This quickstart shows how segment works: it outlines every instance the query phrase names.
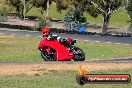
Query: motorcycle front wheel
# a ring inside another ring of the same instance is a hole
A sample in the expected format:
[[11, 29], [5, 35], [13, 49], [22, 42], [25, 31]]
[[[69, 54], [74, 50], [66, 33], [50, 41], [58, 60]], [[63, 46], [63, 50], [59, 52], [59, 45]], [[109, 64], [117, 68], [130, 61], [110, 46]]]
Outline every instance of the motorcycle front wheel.
[[82, 49], [81, 49], [78, 47], [74, 46], [73, 50], [71, 51], [75, 53], [74, 54], [73, 60], [76, 61], [84, 61], [85, 59], [85, 54]]
[[[46, 47], [42, 49], [41, 52], [41, 57], [46, 61], [56, 61], [57, 59], [57, 57], [55, 53], [56, 53], [56, 51], [49, 47]], [[47, 52], [47, 49], [49, 49], [49, 52]]]

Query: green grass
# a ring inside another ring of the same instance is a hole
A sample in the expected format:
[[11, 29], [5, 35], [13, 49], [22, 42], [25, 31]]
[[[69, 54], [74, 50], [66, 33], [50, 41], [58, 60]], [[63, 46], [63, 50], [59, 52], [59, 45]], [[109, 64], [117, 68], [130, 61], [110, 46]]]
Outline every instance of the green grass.
[[113, 14], [110, 20], [110, 24], [115, 26], [118, 25], [120, 27], [127, 26], [128, 25], [129, 17], [128, 16], [130, 15], [128, 15], [126, 10], [120, 10], [120, 11], [113, 13]]
[[[0, 88], [130, 88], [132, 87], [132, 83], [126, 84], [86, 84], [82, 86], [78, 85], [76, 82], [76, 71], [70, 71], [72, 70], [66, 71], [56, 71], [52, 70], [44, 74], [40, 75], [35, 75], [31, 76], [27, 75], [20, 75], [4, 76], [0, 76]], [[125, 70], [116, 70], [102, 71], [88, 72], [90, 75], [91, 73], [98, 74], [128, 74], [132, 75], [132, 69], [129, 69]]]
[[[0, 61], [3, 62], [1, 61], [7, 62], [5, 61], [14, 62], [38, 62], [42, 60], [40, 54], [39, 50], [37, 48], [39, 43], [41, 39], [41, 38], [36, 37], [32, 37], [16, 36], [12, 37], [7, 35], [6, 36], [2, 36], [1, 34], [0, 39]], [[105, 43], [96, 43], [91, 41], [91, 42], [78, 41], [76, 45], [76, 46], [80, 47], [84, 51], [86, 55], [86, 59], [88, 60], [101, 59], [116, 58], [121, 57], [132, 57], [132, 46], [120, 45], [112, 44], [108, 44], [104, 42]]]
[[[118, 11], [112, 14], [111, 18], [110, 19], [110, 26], [121, 27], [127, 26], [128, 24], [128, 19], [129, 21], [128, 15], [126, 10], [121, 10], [119, 11]], [[103, 21], [103, 19], [102, 15], [100, 15], [96, 18], [94, 18], [89, 15], [87, 14], [89, 13], [84, 13], [84, 15], [89, 23], [92, 24], [97, 24], [102, 25]]]
[[[60, 19], [60, 20], [64, 18], [64, 16], [67, 11], [62, 10], [62, 12], [61, 13], [57, 11], [55, 4], [52, 4], [49, 9], [49, 16], [53, 19]], [[39, 10], [40, 9], [34, 8], [33, 8], [25, 15], [32, 16], [43, 17]], [[45, 12], [45, 14], [46, 14], [46, 13]]]
[[37, 8], [33, 8], [25, 15], [29, 16], [33, 16], [42, 17], [42, 15], [38, 9]]
[[131, 52], [131, 48], [132, 46], [119, 45], [113, 44], [108, 44], [104, 42], [100, 43], [96, 43], [91, 41], [92, 42], [81, 42], [77, 43], [77, 47], [78, 46], [83, 49], [86, 54], [86, 58], [89, 59], [94, 59], [105, 58], [103, 59], [112, 58], [116, 58], [129, 57], [130, 56], [131, 57], [132, 56]]
[[39, 52], [37, 48], [39, 42], [39, 38], [35, 37], [22, 37], [18, 36], [20, 37], [4, 37], [0, 38], [0, 42], [1, 40], [0, 44], [1, 48], [0, 46], [0, 61], [40, 61], [41, 59], [40, 54], [39, 56]]

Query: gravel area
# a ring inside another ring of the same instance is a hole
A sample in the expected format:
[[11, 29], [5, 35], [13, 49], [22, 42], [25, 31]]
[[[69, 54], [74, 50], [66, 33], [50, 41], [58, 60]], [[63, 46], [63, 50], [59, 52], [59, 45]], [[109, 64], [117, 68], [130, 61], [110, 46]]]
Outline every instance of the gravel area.
[[81, 64], [82, 66], [82, 68], [89, 72], [91, 71], [106, 70], [117, 70], [117, 69], [119, 70], [132, 68], [132, 63], [88, 63], [80, 64], [82, 63], [78, 64], [80, 63], [74, 64], [64, 64], [66, 63], [58, 64], [53, 64], [37, 63], [32, 63], [34, 64], [28, 63], [20, 63], [22, 64], [18, 63], [2, 63], [4, 64], [0, 64], [0, 75], [20, 75], [25, 74], [29, 75], [42, 74], [49, 71], [54, 70], [58, 71], [59, 70], [77, 70]]

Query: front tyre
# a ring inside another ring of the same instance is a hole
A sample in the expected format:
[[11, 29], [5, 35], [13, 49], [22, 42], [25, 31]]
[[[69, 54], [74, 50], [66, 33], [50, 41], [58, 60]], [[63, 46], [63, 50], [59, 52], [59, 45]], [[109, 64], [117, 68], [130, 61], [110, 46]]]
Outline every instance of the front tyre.
[[[57, 59], [56, 53], [55, 50], [52, 49], [48, 47], [44, 48], [41, 50], [41, 57], [46, 61], [56, 61]], [[46, 50], [49, 49], [48, 51]]]
[[72, 52], [74, 52], [74, 55], [73, 60], [76, 61], [84, 61], [85, 59], [85, 54], [82, 49], [81, 49], [78, 47], [74, 46], [74, 49], [73, 47]]

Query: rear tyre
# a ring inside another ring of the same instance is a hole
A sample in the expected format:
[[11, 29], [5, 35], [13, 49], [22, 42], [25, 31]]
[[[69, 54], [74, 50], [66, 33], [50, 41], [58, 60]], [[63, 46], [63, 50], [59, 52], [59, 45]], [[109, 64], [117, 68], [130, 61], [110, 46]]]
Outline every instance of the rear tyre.
[[80, 47], [75, 47], [74, 45], [74, 49], [72, 51], [75, 53], [73, 59], [75, 61], [84, 61], [85, 59], [85, 54], [82, 49], [78, 48]]
[[56, 61], [57, 60], [56, 51], [53, 49], [51, 47], [49, 53], [45, 50], [50, 47], [46, 47], [42, 49], [41, 53], [41, 57], [46, 61]]

